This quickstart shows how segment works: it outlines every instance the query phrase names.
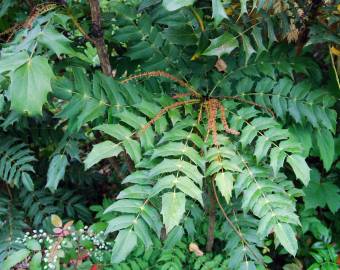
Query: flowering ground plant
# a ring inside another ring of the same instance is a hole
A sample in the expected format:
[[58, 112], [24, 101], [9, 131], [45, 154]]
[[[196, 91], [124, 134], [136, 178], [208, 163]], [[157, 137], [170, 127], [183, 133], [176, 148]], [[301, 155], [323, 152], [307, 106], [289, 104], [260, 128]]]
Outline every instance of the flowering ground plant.
[[105, 260], [109, 260], [111, 246], [109, 242], [105, 242], [104, 237], [104, 231], [97, 231], [88, 226], [84, 226], [82, 222], [73, 223], [73, 221], [69, 221], [64, 224], [58, 215], [51, 215], [51, 231], [46, 231], [42, 229], [26, 232], [23, 237], [17, 238], [15, 243], [22, 248], [19, 249], [5, 260], [1, 265], [1, 269], [6, 270], [12, 269], [19, 270], [29, 269], [29, 270], [52, 269], [89, 269], [93, 270], [98, 269], [99, 264], [103, 265]]

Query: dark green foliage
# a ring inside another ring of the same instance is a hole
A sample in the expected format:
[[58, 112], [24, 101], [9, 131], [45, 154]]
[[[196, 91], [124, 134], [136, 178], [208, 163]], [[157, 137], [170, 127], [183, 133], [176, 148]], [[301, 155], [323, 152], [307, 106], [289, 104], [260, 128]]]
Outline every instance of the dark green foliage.
[[[24, 258], [10, 266], [21, 267], [18, 263], [33, 259], [14, 242], [15, 238], [34, 229], [52, 230], [50, 217], [55, 214], [62, 218], [54, 228], [54, 234], [64, 233], [66, 221], [80, 220], [74, 227], [79, 230], [85, 222], [96, 234], [104, 230], [107, 241], [112, 242], [112, 250], [104, 252], [105, 269], [252, 269], [335, 269], [337, 247], [331, 243], [340, 239], [339, 210], [339, 139], [337, 121], [339, 91], [338, 60], [339, 1], [284, 1], [158, 0], [99, 1], [101, 29], [95, 19], [94, 1], [59, 1], [58, 5], [34, 1], [4, 1], [0, 3], [0, 182], [0, 260], [13, 257]], [[81, 262], [85, 270], [100, 262], [90, 254]], [[79, 252], [72, 246], [65, 260], [79, 258]], [[195, 243], [205, 255], [199, 256], [188, 249]]]

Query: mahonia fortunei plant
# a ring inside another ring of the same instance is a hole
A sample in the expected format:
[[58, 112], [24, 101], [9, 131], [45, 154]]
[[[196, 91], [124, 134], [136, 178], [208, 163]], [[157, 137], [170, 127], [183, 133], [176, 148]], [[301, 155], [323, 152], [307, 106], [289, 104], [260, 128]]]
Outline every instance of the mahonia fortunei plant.
[[[106, 233], [118, 232], [113, 250], [112, 262], [119, 263], [134, 249], [138, 241], [142, 241], [146, 248], [152, 245], [150, 233], [160, 236], [163, 225], [167, 234], [182, 234], [181, 221], [191, 211], [186, 207], [191, 200], [205, 208], [207, 191], [212, 190], [219, 205], [226, 204], [232, 207], [234, 201], [241, 199], [241, 211], [251, 213], [258, 218], [258, 234], [263, 239], [273, 233], [276, 241], [282, 245], [290, 254], [295, 255], [298, 247], [294, 229], [301, 224], [295, 210], [295, 199], [303, 194], [298, 188], [297, 178], [303, 185], [308, 185], [310, 178], [310, 169], [307, 165], [301, 144], [294, 134], [282, 124], [288, 116], [298, 123], [302, 121], [308, 125], [312, 117], [318, 128], [322, 125], [328, 130], [322, 116], [311, 110], [313, 106], [325, 108], [325, 97], [318, 96], [318, 91], [310, 91], [311, 85], [306, 81], [295, 84], [290, 78], [284, 77], [277, 81], [264, 77], [257, 82], [255, 92], [244, 91], [243, 95], [213, 96], [214, 89], [207, 95], [203, 95], [189, 84], [165, 72], [159, 71], [139, 74], [122, 81], [117, 92], [129, 92], [139, 84], [133, 86], [132, 81], [138, 79], [147, 79], [154, 76], [163, 77], [179, 84], [186, 92], [172, 96], [153, 97], [148, 101], [142, 97], [135, 103], [115, 114], [116, 123], [99, 125], [93, 129], [102, 132], [108, 139], [95, 145], [84, 161], [87, 169], [105, 158], [116, 156], [125, 151], [134, 162], [136, 170], [122, 181], [130, 186], [120, 192], [115, 202], [105, 212], [117, 211], [121, 214], [110, 221]], [[243, 245], [245, 255], [261, 264], [261, 259], [256, 257], [252, 247], [242, 235], [240, 228], [233, 226]], [[286, 176], [280, 168], [289, 166], [292, 173]], [[245, 96], [259, 95], [255, 102]], [[220, 195], [225, 201], [219, 200]]]

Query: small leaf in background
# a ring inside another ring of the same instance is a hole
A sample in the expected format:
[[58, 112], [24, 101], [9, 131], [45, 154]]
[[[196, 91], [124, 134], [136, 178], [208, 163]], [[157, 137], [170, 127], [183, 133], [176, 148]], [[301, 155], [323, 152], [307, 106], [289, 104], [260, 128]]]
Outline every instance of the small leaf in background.
[[183, 7], [192, 5], [195, 1], [196, 0], [163, 0], [163, 6], [169, 11], [174, 11]]
[[228, 204], [232, 195], [232, 194], [234, 179], [233, 175], [231, 173], [227, 172], [224, 172], [217, 174], [215, 179], [218, 189], [222, 195], [225, 199]]
[[294, 154], [287, 157], [287, 161], [291, 166], [297, 178], [301, 180], [305, 186], [307, 186], [310, 180], [310, 169], [307, 164], [305, 160], [302, 156]]
[[54, 75], [47, 59], [41, 56], [35, 56], [26, 63], [14, 71], [11, 75], [11, 83], [9, 89], [12, 109], [20, 113], [26, 113], [31, 116], [42, 114], [42, 106], [47, 100], [47, 94], [52, 91], [51, 86], [51, 79]]
[[239, 46], [237, 39], [237, 38], [232, 35], [228, 33], [224, 33], [224, 34], [216, 38], [211, 40], [211, 44], [210, 45], [203, 53], [203, 55], [210, 56], [216, 56], [220, 57], [225, 54], [229, 54], [235, 49]]
[[169, 192], [162, 195], [162, 208], [161, 212], [163, 216], [163, 222], [165, 226], [167, 234], [168, 233], [169, 233], [173, 227], [174, 227], [179, 224], [182, 218], [185, 211], [185, 203], [186, 201], [184, 193], [178, 192], [179, 193], [173, 192]]
[[121, 152], [123, 151], [122, 147], [110, 141], [105, 141], [98, 144], [94, 145], [91, 151], [88, 155], [84, 161], [85, 167], [86, 170], [102, 160], [103, 159], [111, 157], [116, 156]]
[[61, 218], [57, 215], [53, 214], [52, 216], [51, 214], [51, 221], [52, 225], [58, 228], [61, 228], [63, 224], [62, 225], [62, 221]]
[[335, 148], [334, 139], [330, 131], [326, 129], [322, 128], [324, 129], [320, 129], [316, 130], [316, 134], [317, 144], [320, 152], [320, 156], [323, 162], [323, 165], [327, 172], [330, 169], [334, 159], [335, 153]]
[[297, 240], [295, 234], [295, 233], [289, 224], [281, 223], [276, 223], [274, 227], [274, 232], [280, 243], [291, 255], [295, 256], [298, 248]]
[[50, 189], [51, 192], [54, 192], [57, 188], [59, 183], [64, 177], [66, 166], [69, 164], [66, 155], [60, 154], [58, 154], [53, 157], [49, 165], [47, 176], [47, 183], [45, 187]]
[[120, 230], [115, 240], [115, 242], [112, 251], [111, 263], [119, 263], [125, 260], [128, 255], [130, 254], [137, 244], [137, 237], [135, 232], [129, 229]]
[[216, 28], [219, 25], [224, 18], [228, 19], [228, 17], [226, 13], [222, 3], [221, 0], [212, 0], [212, 16], [214, 19], [214, 23]]
[[327, 179], [323, 179], [322, 183], [320, 178], [321, 178], [320, 174], [317, 170], [313, 169], [311, 172], [311, 180], [308, 186], [303, 189], [305, 194], [304, 199], [306, 209], [315, 209], [318, 207], [324, 208], [327, 205], [331, 212], [335, 214], [340, 208], [340, 188], [336, 185], [331, 182]]

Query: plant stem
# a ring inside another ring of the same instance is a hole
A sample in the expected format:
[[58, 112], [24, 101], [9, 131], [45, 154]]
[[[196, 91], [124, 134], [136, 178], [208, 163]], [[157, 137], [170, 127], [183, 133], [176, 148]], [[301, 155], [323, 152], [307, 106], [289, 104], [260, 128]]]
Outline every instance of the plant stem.
[[213, 191], [209, 191], [209, 199], [210, 203], [209, 210], [209, 224], [207, 237], [206, 250], [208, 252], [212, 252], [212, 250], [214, 243], [214, 234], [216, 219], [216, 201], [213, 193], [211, 192]]
[[236, 233], [243, 243], [253, 255], [256, 259], [257, 258], [260, 263], [262, 263], [262, 260], [259, 258], [258, 257], [252, 249], [251, 247], [240, 231], [238, 230], [231, 220], [227, 215], [218, 197], [215, 185], [214, 179], [212, 179], [212, 186], [214, 194], [215, 197], [218, 205], [223, 215], [230, 226], [235, 233]]
[[97, 51], [100, 62], [101, 68], [104, 74], [108, 76], [111, 76], [112, 70], [107, 49], [105, 45], [103, 31], [101, 25], [101, 19], [99, 1], [97, 0], [89, 0], [90, 7], [91, 11], [92, 23], [92, 34], [93, 38]]

